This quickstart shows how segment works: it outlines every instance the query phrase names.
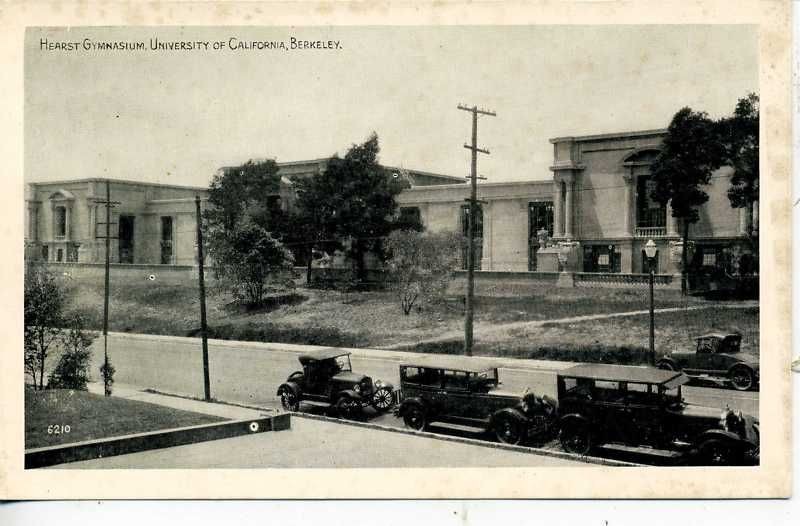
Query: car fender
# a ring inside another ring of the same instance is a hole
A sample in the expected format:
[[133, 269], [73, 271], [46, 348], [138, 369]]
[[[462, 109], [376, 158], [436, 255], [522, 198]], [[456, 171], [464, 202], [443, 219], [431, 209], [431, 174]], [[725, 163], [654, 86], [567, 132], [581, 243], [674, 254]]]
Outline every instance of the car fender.
[[279, 395], [280, 391], [285, 387], [289, 388], [295, 395], [299, 399], [301, 395], [301, 390], [298, 384], [294, 382], [286, 382], [281, 384], [276, 392], [276, 395]]
[[403, 417], [408, 408], [415, 406], [420, 408], [427, 413], [428, 409], [427, 405], [422, 399], [417, 397], [404, 399], [397, 408], [397, 414]]
[[754, 367], [749, 364], [745, 362], [738, 362], [731, 365], [727, 370], [727, 373], [729, 376], [734, 368], [743, 367], [751, 371], [755, 379], [757, 376], [757, 371]]
[[722, 429], [713, 429], [702, 432], [697, 438], [694, 445], [699, 448], [705, 441], [712, 439], [719, 439], [726, 440], [743, 445], [747, 445], [748, 441], [744, 440], [736, 434]]
[[363, 396], [360, 394], [355, 392], [355, 391], [350, 389], [339, 391], [336, 395], [333, 402], [335, 403], [341, 398], [346, 396], [359, 402], [363, 402]]
[[377, 387], [377, 385], [375, 390], [382, 389], [388, 389], [393, 392], [395, 391], [394, 387], [392, 383], [383, 381], [381, 379], [381, 387]]
[[492, 414], [488, 428], [489, 430], [493, 429], [498, 421], [502, 418], [507, 417], [511, 418], [519, 423], [524, 425], [527, 424], [528, 420], [518, 409], [510, 407], [499, 410]]
[[574, 424], [590, 425], [590, 420], [583, 415], [576, 413], [572, 413], [562, 416], [559, 420], [559, 424], [562, 428], [567, 425]]
[[656, 362], [656, 367], [661, 367], [662, 362], [663, 363], [667, 363], [671, 365], [674, 370], [678, 371], [679, 369], [678, 364], [670, 357], [664, 357], [659, 360], [657, 364]]

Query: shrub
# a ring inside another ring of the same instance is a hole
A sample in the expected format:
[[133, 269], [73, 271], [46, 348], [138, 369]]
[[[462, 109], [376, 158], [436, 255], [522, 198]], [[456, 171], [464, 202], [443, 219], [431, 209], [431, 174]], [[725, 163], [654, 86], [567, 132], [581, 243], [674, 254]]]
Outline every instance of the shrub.
[[49, 376], [48, 381], [48, 388], [62, 389], [87, 390], [87, 384], [89, 380], [89, 370], [91, 358], [90, 346], [95, 338], [95, 334], [84, 329], [84, 322], [81, 317], [75, 316], [68, 331], [63, 338], [64, 351], [61, 355], [56, 366]]

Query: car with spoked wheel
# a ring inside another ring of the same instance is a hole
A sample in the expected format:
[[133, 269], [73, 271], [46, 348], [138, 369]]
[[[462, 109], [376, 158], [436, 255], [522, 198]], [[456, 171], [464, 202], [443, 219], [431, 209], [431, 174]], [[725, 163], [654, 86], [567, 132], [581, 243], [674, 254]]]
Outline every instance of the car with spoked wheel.
[[759, 463], [759, 421], [755, 417], [738, 412], [689, 404], [682, 399], [681, 387], [690, 380], [683, 372], [644, 367], [597, 364], [581, 364], [557, 372], [557, 381], [559, 412], [559, 438], [564, 451], [581, 455], [593, 454], [602, 450], [655, 458], [676, 463], [689, 462], [700, 465], [751, 465]]
[[508, 444], [518, 444], [531, 440], [543, 439], [555, 430], [557, 407], [555, 400], [545, 396], [541, 397], [529, 392], [513, 393], [501, 390], [498, 369], [495, 365], [474, 359], [461, 359], [450, 357], [439, 359], [422, 359], [400, 365], [400, 402], [395, 412], [396, 416], [403, 419], [406, 426], [417, 431], [427, 430], [432, 423], [468, 427], [492, 434], [501, 442]]
[[695, 338], [695, 350], [676, 350], [660, 358], [657, 363], [658, 368], [669, 370], [682, 371], [692, 378], [711, 381], [719, 384], [730, 385], [737, 390], [745, 391], [753, 389], [757, 390], [759, 385], [759, 361], [757, 356], [741, 350], [742, 334], [734, 333], [708, 333]]
[[305, 402], [317, 405], [324, 405], [334, 408], [340, 416], [349, 417], [354, 416], [367, 406], [373, 407], [376, 411], [385, 412], [391, 409], [395, 402], [394, 387], [391, 383], [373, 379], [367, 375], [353, 372], [349, 352], [338, 349], [322, 349], [301, 354], [298, 358], [303, 370], [292, 372], [285, 382], [280, 385], [277, 391], [282, 407], [288, 411], [298, 411], [301, 403]]

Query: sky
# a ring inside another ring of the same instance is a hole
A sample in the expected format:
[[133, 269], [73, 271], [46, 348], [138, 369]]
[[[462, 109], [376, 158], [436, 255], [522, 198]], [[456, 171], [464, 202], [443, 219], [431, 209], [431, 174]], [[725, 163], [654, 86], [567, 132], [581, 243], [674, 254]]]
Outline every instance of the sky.
[[[478, 144], [492, 153], [478, 156], [478, 171], [490, 181], [549, 180], [554, 147], [547, 141], [553, 137], [665, 128], [678, 108], [688, 106], [717, 117], [731, 113], [738, 98], [758, 89], [757, 35], [754, 26], [596, 26], [225, 28], [29, 28], [26, 37], [25, 70], [25, 180], [30, 182], [99, 177], [206, 186], [218, 167], [242, 163], [252, 158], [274, 158], [281, 163], [343, 154], [352, 144], [364, 141], [373, 130], [379, 135], [383, 164], [459, 176], [468, 175], [471, 114], [457, 109], [459, 102], [495, 111], [497, 116], [478, 119]], [[267, 41], [290, 45], [291, 39], [332, 42], [333, 49], [229, 49], [240, 42]], [[150, 51], [151, 38], [164, 42], [209, 42], [209, 49]], [[85, 50], [84, 42], [143, 42], [145, 50]], [[77, 49], [54, 48], [68, 42], [78, 42]]]

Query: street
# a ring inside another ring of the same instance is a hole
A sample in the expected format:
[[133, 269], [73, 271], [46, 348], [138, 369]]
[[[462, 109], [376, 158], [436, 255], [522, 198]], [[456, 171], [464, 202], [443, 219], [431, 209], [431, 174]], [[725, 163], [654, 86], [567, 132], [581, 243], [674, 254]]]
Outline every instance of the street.
[[[111, 333], [108, 338], [109, 359], [116, 369], [115, 379], [116, 383], [154, 389], [159, 391], [202, 398], [203, 390], [201, 347], [199, 339]], [[280, 350], [280, 345], [251, 343], [217, 342], [211, 340], [209, 346], [211, 396], [219, 401], [266, 407], [277, 407], [276, 390], [291, 372], [301, 369], [296, 352]], [[508, 360], [502, 362], [513, 366], [500, 367], [499, 373], [503, 391], [520, 392], [527, 388], [539, 395], [556, 396], [555, 376], [552, 369], [536, 369], [542, 365], [532, 360]], [[683, 386], [683, 394], [687, 402], [722, 409], [727, 405], [732, 409], [759, 416], [759, 392], [743, 392], [715, 387]], [[353, 370], [399, 386], [398, 365], [415, 357], [389, 351], [360, 352], [352, 358]], [[93, 371], [97, 371], [103, 359], [103, 343], [101, 335], [93, 345]], [[380, 417], [381, 423], [391, 424], [399, 421], [390, 415]], [[563, 363], [554, 367], [566, 367], [571, 364]]]

